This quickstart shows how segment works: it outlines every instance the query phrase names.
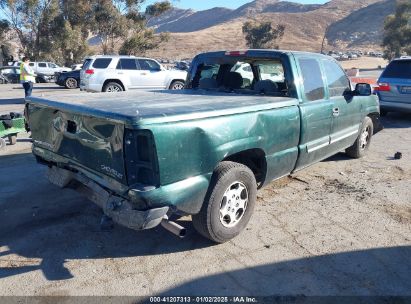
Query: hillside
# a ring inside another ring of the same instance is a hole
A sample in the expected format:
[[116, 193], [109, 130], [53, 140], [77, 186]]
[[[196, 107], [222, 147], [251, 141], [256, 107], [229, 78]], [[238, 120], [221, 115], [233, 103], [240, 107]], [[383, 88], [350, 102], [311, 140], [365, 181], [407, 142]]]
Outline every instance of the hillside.
[[275, 0], [256, 0], [242, 6], [235, 10], [221, 7], [216, 7], [211, 9], [200, 11], [196, 11], [189, 9], [185, 10], [183, 9], [175, 8], [163, 15], [150, 21], [149, 25], [155, 28], [157, 32], [192, 32], [214, 26], [224, 22], [232, 21], [237, 18], [248, 17], [252, 18], [263, 13], [300, 13], [315, 10], [322, 6], [320, 5], [305, 5], [292, 2]]
[[[351, 16], [355, 12], [375, 4], [380, 4], [381, 0], [333, 0], [323, 5], [305, 5], [288, 2], [280, 2], [276, 0], [257, 0], [233, 10], [219, 8], [198, 12], [190, 10], [174, 10], [153, 23], [159, 33], [166, 29], [171, 32], [170, 40], [159, 49], [148, 53], [152, 56], [167, 58], [178, 58], [191, 57], [200, 52], [219, 49], [235, 49], [246, 48], [245, 42], [242, 32], [242, 23], [249, 19], [269, 20], [276, 24], [283, 24], [287, 27], [284, 37], [280, 43], [281, 49], [320, 51], [323, 37], [327, 27]], [[363, 28], [369, 32], [368, 24], [362, 22], [351, 27], [351, 24], [345, 25], [345, 32], [350, 33]], [[360, 46], [365, 49], [371, 49], [378, 48], [379, 43], [374, 42], [358, 44], [354, 42], [349, 46], [353, 48]], [[341, 42], [334, 38], [330, 41], [337, 44], [327, 47], [331, 49], [341, 45]], [[384, 13], [379, 12], [382, 20], [386, 12], [382, 11]]]
[[329, 27], [327, 38], [332, 44], [348, 47], [357, 47], [366, 46], [372, 44], [378, 44], [382, 41], [383, 26], [386, 16], [395, 12], [395, 1], [391, 0], [387, 0], [385, 1], [376, 3], [355, 11], [346, 17], [336, 22]]

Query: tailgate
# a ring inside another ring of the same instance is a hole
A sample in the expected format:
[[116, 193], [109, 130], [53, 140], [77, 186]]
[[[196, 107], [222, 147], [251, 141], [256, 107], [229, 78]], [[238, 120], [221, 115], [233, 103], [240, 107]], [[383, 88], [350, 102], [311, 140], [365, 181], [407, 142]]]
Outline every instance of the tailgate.
[[96, 171], [113, 178], [126, 185], [126, 177], [124, 165], [123, 143], [124, 131], [124, 124], [106, 119], [89, 115], [76, 114], [66, 110], [61, 110], [37, 104], [30, 104], [26, 107], [34, 145], [53, 152], [68, 159], [71, 163]]

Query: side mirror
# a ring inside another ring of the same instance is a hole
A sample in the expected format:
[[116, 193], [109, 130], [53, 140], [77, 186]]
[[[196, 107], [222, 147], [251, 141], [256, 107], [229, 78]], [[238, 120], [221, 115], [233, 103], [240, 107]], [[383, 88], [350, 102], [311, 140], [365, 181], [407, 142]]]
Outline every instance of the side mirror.
[[357, 83], [354, 92], [355, 95], [360, 96], [368, 96], [372, 95], [372, 89], [370, 84], [366, 83]]

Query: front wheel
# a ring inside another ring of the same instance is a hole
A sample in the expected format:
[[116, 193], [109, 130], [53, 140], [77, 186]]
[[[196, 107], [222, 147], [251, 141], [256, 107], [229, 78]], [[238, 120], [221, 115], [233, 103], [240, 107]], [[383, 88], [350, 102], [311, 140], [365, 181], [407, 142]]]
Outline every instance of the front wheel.
[[123, 91], [123, 90], [122, 86], [118, 83], [114, 82], [110, 82], [106, 84], [103, 89], [103, 92], [119, 92]]
[[181, 81], [173, 81], [169, 88], [171, 90], [180, 90], [184, 89], [185, 83]]
[[371, 139], [373, 135], [373, 123], [370, 117], [365, 117], [363, 121], [361, 129], [359, 134], [356, 140], [352, 146], [346, 149], [346, 154], [351, 157], [354, 158], [360, 158], [364, 156], [367, 152], [371, 143]]
[[230, 240], [238, 235], [247, 225], [252, 215], [256, 201], [257, 189], [256, 179], [253, 173], [247, 166], [233, 162], [221, 162], [214, 171], [206, 197], [200, 212], [192, 217], [194, 228], [203, 236], [217, 243], [222, 243]]

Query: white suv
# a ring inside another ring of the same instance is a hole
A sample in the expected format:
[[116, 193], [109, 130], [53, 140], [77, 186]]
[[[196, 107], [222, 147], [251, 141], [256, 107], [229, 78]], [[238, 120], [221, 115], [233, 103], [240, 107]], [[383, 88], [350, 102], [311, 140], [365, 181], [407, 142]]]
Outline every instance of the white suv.
[[155, 60], [151, 59], [132, 56], [117, 56], [99, 55], [86, 58], [83, 64], [83, 67], [80, 73], [80, 89], [84, 91], [97, 92], [114, 92], [125, 91], [133, 89], [173, 89], [175, 90], [184, 88], [187, 72], [175, 70], [167, 70]]
[[35, 73], [38, 74], [51, 75], [55, 75], [55, 73], [58, 73], [71, 71], [71, 69], [66, 67], [61, 67], [54, 63], [50, 62], [30, 62], [29, 64], [32, 68]]

